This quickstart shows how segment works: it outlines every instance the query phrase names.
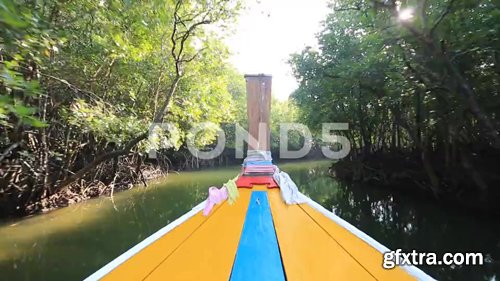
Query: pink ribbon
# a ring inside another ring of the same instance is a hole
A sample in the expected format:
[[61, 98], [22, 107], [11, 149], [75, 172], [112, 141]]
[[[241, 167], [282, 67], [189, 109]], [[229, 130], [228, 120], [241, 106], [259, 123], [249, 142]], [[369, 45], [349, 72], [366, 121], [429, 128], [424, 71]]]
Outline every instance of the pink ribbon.
[[209, 188], [207, 202], [203, 211], [203, 216], [208, 216], [208, 215], [216, 203], [217, 204], [218, 204], [224, 201], [228, 198], [228, 192], [226, 187], [224, 185], [222, 188], [218, 189], [217, 187], [213, 186]]

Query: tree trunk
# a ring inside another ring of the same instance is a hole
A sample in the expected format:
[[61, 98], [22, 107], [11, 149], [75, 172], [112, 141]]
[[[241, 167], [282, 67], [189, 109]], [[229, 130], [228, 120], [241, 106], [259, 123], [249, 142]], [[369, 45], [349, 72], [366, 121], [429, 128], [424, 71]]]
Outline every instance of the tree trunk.
[[424, 167], [424, 169], [430, 181], [431, 185], [431, 189], [436, 197], [438, 197], [440, 192], [440, 184], [438, 176], [436, 174], [432, 165], [429, 148], [430, 139], [428, 135], [422, 149], [422, 163]]
[[422, 115], [421, 117], [422, 109], [422, 98], [421, 94], [422, 90], [418, 86], [415, 90], [415, 147], [419, 153], [420, 151], [419, 147], [421, 147], [422, 139]]

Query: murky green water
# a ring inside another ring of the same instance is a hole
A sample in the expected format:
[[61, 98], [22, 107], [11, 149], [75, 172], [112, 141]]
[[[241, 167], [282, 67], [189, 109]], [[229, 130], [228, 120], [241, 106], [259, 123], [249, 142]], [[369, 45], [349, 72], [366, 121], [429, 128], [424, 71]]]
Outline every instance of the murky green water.
[[[180, 216], [205, 198], [207, 189], [210, 185], [219, 185], [237, 174], [239, 167], [234, 168], [176, 174], [171, 175], [164, 181], [148, 188], [138, 188], [116, 194], [113, 202], [108, 198], [100, 198], [42, 215], [15, 222], [0, 224], [0, 280], [81, 280], [114, 258], [163, 226]], [[453, 252], [474, 251], [486, 253], [487, 265], [456, 268], [442, 267], [422, 268], [439, 280], [500, 280], [500, 226], [498, 220], [469, 216], [455, 209], [448, 210], [431, 202], [378, 189], [342, 186], [327, 176], [328, 161], [318, 162], [305, 162], [281, 165], [282, 170], [288, 171], [301, 190], [328, 209], [334, 209], [336, 213], [390, 248], [415, 249], [421, 251]]]

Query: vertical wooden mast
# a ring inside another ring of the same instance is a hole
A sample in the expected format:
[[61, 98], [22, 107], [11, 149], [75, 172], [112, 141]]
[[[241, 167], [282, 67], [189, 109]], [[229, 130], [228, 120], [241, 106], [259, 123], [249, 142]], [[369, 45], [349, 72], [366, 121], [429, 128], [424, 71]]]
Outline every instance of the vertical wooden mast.
[[245, 75], [247, 95], [247, 111], [249, 127], [249, 150], [259, 150], [270, 151], [270, 120], [271, 98], [272, 76], [263, 74], [259, 74], [257, 75]]

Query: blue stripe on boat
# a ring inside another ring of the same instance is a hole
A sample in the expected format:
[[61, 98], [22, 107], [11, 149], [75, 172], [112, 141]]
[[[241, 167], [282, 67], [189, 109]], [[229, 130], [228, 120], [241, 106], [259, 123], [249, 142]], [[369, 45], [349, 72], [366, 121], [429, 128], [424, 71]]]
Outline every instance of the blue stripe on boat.
[[232, 281], [261, 280], [285, 280], [283, 268], [274, 226], [266, 191], [253, 191], [248, 208], [233, 267], [230, 280]]

